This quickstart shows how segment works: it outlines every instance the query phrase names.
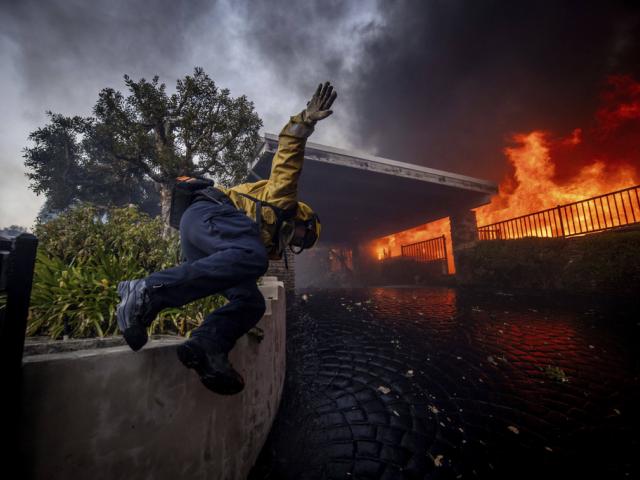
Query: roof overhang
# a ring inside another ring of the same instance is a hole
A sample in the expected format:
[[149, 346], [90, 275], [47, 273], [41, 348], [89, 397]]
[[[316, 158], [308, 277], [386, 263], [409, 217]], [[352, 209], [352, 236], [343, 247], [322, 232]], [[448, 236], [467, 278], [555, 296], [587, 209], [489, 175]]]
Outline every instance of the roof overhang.
[[[346, 244], [374, 239], [445, 217], [457, 211], [466, 210], [486, 204], [497, 191], [497, 184], [488, 181], [413, 164], [401, 162], [358, 152], [307, 142], [305, 152], [305, 160], [298, 188], [298, 198], [311, 206], [318, 214], [322, 223], [321, 244]], [[263, 145], [251, 166], [252, 179], [268, 178], [273, 157], [277, 149], [278, 135], [265, 134]]]

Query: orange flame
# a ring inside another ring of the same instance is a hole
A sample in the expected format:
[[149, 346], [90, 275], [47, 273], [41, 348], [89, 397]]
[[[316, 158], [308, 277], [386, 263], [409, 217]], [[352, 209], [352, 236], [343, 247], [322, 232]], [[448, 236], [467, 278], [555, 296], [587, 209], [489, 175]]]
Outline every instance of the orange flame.
[[[595, 116], [595, 121], [589, 129], [576, 128], [565, 138], [555, 138], [548, 132], [537, 130], [527, 133], [519, 133], [512, 136], [514, 144], [503, 150], [513, 168], [513, 172], [500, 183], [499, 192], [488, 205], [475, 209], [480, 226], [633, 186], [640, 183], [637, 167], [640, 163], [640, 150], [637, 145], [640, 134], [640, 84], [630, 76], [621, 76], [608, 77], [601, 99], [601, 106]], [[400, 246], [446, 235], [450, 272], [454, 273], [449, 223], [447, 218], [373, 240], [370, 244], [370, 254], [377, 259], [401, 255]]]
[[596, 159], [592, 163], [582, 167], [569, 183], [560, 184], [554, 179], [555, 165], [550, 154], [548, 135], [540, 131], [536, 131], [526, 134], [518, 134], [514, 136], [514, 141], [518, 142], [518, 146], [506, 148], [505, 153], [515, 169], [514, 177], [516, 183], [515, 188], [509, 178], [500, 185], [498, 194], [490, 204], [476, 209], [478, 225], [484, 225], [564, 204], [569, 203], [631, 186], [637, 183], [636, 169], [630, 165], [620, 165], [615, 169], [608, 169], [605, 159]]
[[450, 236], [450, 223], [448, 218], [444, 218], [439, 220], [418, 226], [411, 229], [389, 235], [372, 241], [370, 245], [370, 251], [373, 256], [379, 260], [390, 257], [401, 256], [401, 246], [410, 244], [438, 237], [445, 235], [446, 247], [448, 254], [448, 264], [449, 272], [454, 273], [454, 268], [453, 259], [451, 255], [452, 247]]

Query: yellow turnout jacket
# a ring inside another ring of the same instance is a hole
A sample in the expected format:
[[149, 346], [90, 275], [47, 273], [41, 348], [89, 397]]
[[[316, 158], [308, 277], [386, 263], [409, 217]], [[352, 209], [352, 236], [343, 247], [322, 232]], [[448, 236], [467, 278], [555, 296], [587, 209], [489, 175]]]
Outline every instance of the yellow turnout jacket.
[[[304, 150], [307, 138], [313, 131], [314, 127], [310, 124], [303, 121], [301, 114], [293, 116], [280, 133], [278, 147], [273, 159], [269, 179], [261, 180], [256, 182], [239, 184], [230, 188], [215, 186], [230, 198], [238, 209], [242, 210], [255, 221], [256, 217], [256, 202], [238, 193], [244, 193], [260, 200], [268, 202], [283, 209], [289, 209], [298, 205], [297, 190], [299, 177], [301, 173], [304, 159]], [[267, 206], [262, 206], [261, 238], [266, 247], [271, 260], [278, 260], [282, 258], [282, 254], [277, 252], [277, 246], [274, 240], [276, 225], [276, 216], [273, 210]], [[295, 218], [306, 221], [309, 217], [299, 208]]]

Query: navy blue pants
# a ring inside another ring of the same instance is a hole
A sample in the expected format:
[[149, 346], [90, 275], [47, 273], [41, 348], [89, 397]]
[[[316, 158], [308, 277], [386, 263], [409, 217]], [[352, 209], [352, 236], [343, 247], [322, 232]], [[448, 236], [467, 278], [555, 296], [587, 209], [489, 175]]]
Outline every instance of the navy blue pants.
[[189, 206], [183, 215], [180, 224], [180, 237], [182, 252], [187, 261], [178, 266], [151, 274], [146, 278], [150, 291], [153, 305], [157, 308], [178, 307], [197, 299], [217, 293], [224, 295], [230, 302], [209, 314], [198, 328], [192, 331], [192, 336], [204, 337], [215, 341], [218, 347], [227, 352], [232, 349], [236, 341], [259, 321], [266, 309], [265, 300], [256, 283], [258, 278], [266, 273], [269, 263], [267, 251], [260, 238], [257, 224], [243, 212], [236, 208], [228, 197], [224, 196], [220, 205], [212, 201], [204, 200], [195, 202]]

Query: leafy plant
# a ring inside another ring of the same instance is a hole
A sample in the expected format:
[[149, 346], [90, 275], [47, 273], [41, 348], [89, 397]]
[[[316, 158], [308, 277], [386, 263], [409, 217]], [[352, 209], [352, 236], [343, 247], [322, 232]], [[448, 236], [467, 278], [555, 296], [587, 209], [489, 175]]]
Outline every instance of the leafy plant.
[[[53, 338], [64, 336], [77, 337], [107, 336], [118, 333], [115, 311], [118, 303], [117, 285], [121, 280], [141, 278], [152, 272], [173, 266], [178, 258], [179, 244], [177, 234], [167, 239], [161, 237], [163, 225], [159, 218], [152, 218], [132, 206], [102, 210], [92, 205], [82, 205], [69, 210], [50, 222], [36, 226], [35, 231], [39, 239], [27, 335], [47, 334]], [[204, 315], [225, 303], [224, 297], [216, 295], [201, 299], [183, 307], [163, 310], [149, 328], [150, 334], [175, 333], [186, 335], [202, 322]]]

